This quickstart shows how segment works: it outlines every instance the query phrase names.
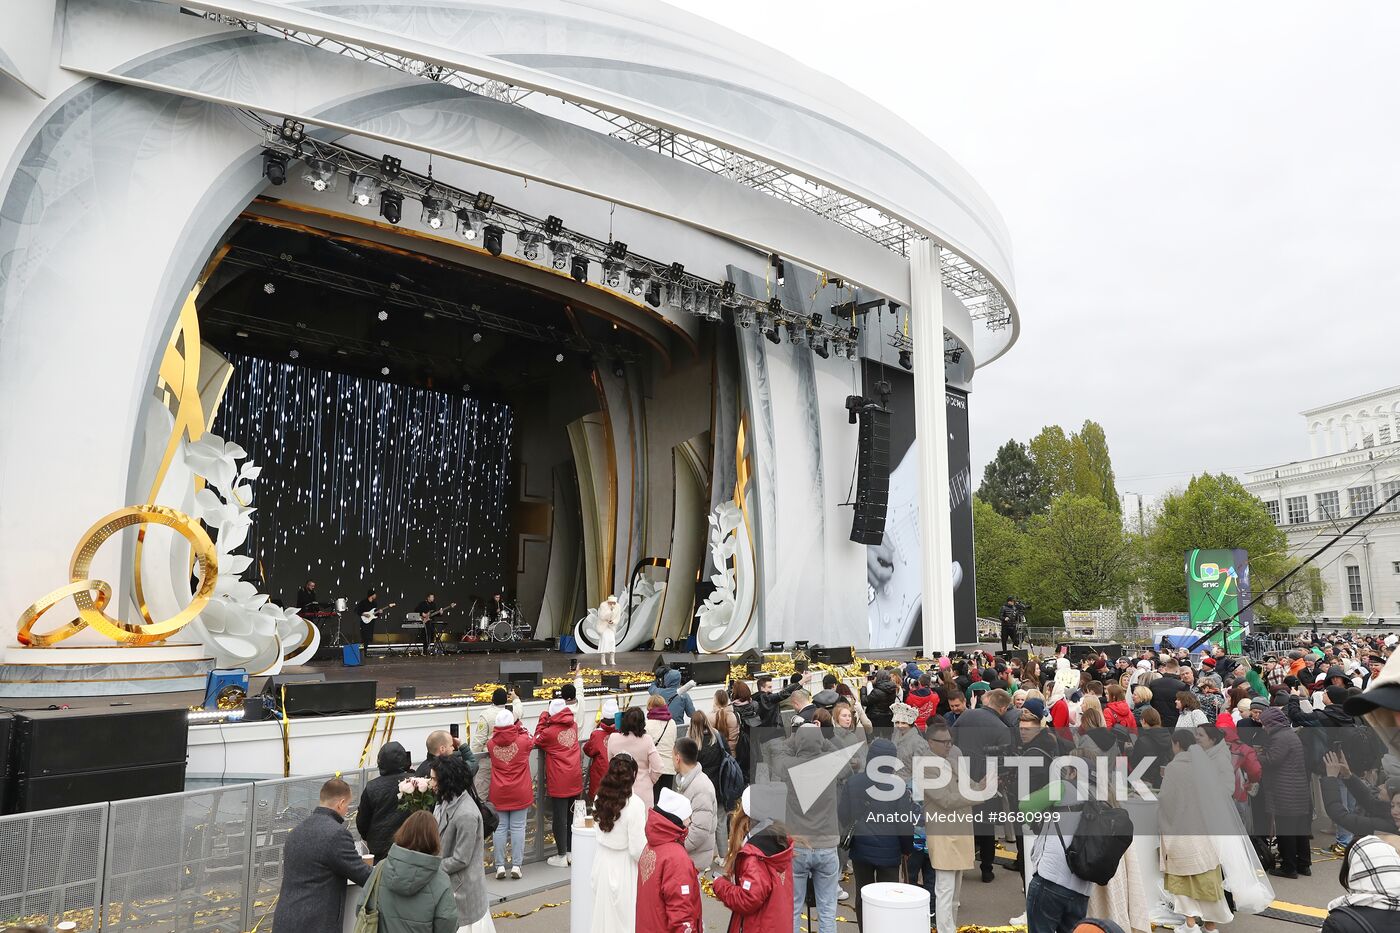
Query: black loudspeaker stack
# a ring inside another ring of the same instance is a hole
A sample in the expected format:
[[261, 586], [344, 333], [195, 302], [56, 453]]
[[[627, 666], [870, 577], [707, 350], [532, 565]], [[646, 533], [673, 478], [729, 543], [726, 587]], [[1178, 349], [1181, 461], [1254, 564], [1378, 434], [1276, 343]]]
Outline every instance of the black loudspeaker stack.
[[27, 812], [83, 804], [184, 791], [188, 724], [187, 710], [169, 709], [111, 711], [84, 709], [30, 711], [14, 716], [12, 745], [13, 777], [7, 812]]
[[536, 687], [542, 686], [543, 678], [543, 662], [523, 660], [521, 661], [505, 661], [499, 662], [499, 682], [505, 684], [529, 683]]
[[678, 652], [662, 652], [652, 667], [655, 672], [668, 668], [674, 668], [680, 671], [682, 683], [693, 679], [698, 684], [722, 684], [727, 682], [731, 667], [731, 662], [727, 655], [707, 655]]
[[14, 720], [12, 715], [7, 713], [0, 713], [0, 814], [12, 812], [10, 806], [13, 782], [12, 749], [12, 739], [14, 728]]
[[854, 651], [852, 647], [819, 647], [810, 648], [810, 657], [813, 662], [834, 665], [848, 665], [854, 662]]
[[857, 484], [853, 523], [849, 540], [866, 545], [878, 545], [883, 540], [888, 501], [890, 465], [889, 460], [890, 430], [890, 415], [888, 411], [875, 405], [866, 405], [859, 411], [859, 448]]
[[287, 717], [372, 712], [376, 709], [377, 682], [373, 680], [358, 681], [327, 681], [321, 682], [303, 681], [284, 684], [274, 698]]

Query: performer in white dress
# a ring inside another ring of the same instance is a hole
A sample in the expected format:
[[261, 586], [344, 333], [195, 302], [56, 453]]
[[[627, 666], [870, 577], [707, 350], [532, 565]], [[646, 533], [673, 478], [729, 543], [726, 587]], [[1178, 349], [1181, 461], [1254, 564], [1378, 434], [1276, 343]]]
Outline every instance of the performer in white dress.
[[616, 665], [616, 626], [618, 610], [618, 601], [616, 595], [610, 595], [599, 608], [597, 612], [597, 625], [599, 633], [599, 649], [601, 657], [601, 666]]

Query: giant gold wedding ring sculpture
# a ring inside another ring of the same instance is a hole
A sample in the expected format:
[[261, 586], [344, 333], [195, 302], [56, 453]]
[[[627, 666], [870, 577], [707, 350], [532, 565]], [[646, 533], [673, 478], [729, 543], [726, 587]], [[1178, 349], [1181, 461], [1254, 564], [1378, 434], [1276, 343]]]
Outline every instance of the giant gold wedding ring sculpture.
[[[89, 626], [118, 643], [133, 645], [148, 645], [164, 640], [195, 619], [207, 604], [215, 589], [218, 568], [216, 550], [208, 534], [198, 522], [182, 512], [163, 506], [149, 504], [120, 509], [102, 518], [82, 536], [71, 558], [69, 568], [70, 583], [48, 594], [25, 610], [19, 618], [18, 637], [20, 644], [31, 647], [48, 647], [71, 637]], [[126, 624], [110, 617], [103, 612], [111, 598], [112, 587], [104, 581], [90, 578], [92, 560], [104, 542], [121, 530], [132, 525], [161, 525], [175, 530], [190, 543], [199, 572], [199, 584], [190, 603], [182, 610], [168, 619], [144, 624]], [[33, 626], [51, 608], [71, 595], [80, 617], [46, 633], [34, 633]]]

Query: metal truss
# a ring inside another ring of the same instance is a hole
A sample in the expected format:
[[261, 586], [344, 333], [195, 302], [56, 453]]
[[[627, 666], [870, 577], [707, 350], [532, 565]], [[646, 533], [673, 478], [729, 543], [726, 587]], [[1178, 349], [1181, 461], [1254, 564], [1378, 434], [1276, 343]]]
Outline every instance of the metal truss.
[[[867, 204], [806, 177], [713, 143], [564, 98], [557, 98], [602, 123], [601, 129], [619, 140], [675, 158], [797, 206], [843, 226], [900, 255], [907, 256], [910, 244], [927, 238], [900, 221]], [[486, 79], [452, 68], [298, 31], [211, 13], [197, 14], [229, 25], [273, 35], [452, 86], [520, 107], [554, 97], [502, 82]], [[1003, 295], [982, 272], [957, 253], [940, 245], [943, 283], [965, 303], [972, 318], [994, 332], [1009, 326], [1011, 317]]]

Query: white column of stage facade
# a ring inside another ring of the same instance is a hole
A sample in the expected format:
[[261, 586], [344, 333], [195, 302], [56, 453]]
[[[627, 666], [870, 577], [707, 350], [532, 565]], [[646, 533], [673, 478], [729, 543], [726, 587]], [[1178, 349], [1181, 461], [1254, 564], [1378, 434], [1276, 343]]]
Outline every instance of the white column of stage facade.
[[922, 630], [924, 651], [950, 651], [955, 644], [953, 588], [951, 578], [952, 552], [948, 447], [943, 338], [944, 318], [939, 247], [932, 239], [916, 243], [910, 255], [912, 340], [914, 349], [915, 433], [918, 443], [920, 533], [924, 558], [922, 567], [923, 593]]

